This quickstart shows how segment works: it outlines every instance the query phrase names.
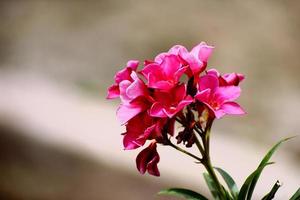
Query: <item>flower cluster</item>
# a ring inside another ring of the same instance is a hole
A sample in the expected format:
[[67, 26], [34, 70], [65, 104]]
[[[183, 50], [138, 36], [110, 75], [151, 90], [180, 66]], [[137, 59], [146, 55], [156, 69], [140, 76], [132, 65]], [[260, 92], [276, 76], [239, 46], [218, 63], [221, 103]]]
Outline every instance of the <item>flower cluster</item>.
[[[195, 136], [191, 130], [196, 126], [201, 130], [207, 128], [209, 123], [216, 118], [218, 119], [227, 114], [238, 115], [246, 113], [243, 110], [235, 101], [239, 97], [241, 90], [238, 85], [244, 78], [243, 74], [231, 73], [222, 75], [215, 69], [206, 70], [208, 60], [212, 53], [214, 47], [208, 45], [203, 41], [189, 51], [183, 46], [179, 45], [174, 46], [167, 52], [161, 53], [156, 56], [154, 60], [145, 60], [142, 66], [142, 69], [138, 70], [139, 62], [135, 60], [129, 61], [124, 69], [116, 73], [115, 78], [115, 82], [108, 90], [107, 99], [120, 98], [121, 103], [117, 111], [117, 117], [122, 124], [126, 126], [126, 131], [123, 135], [123, 143], [125, 150], [137, 149], [145, 144], [148, 139], [150, 141], [150, 145], [140, 152], [136, 159], [136, 164], [139, 171], [143, 174], [147, 171], [151, 175], [159, 176], [159, 171], [157, 165], [160, 159], [157, 149], [157, 143], [165, 145], [171, 145], [170, 137], [176, 138], [178, 144], [182, 143], [187, 147], [191, 147], [195, 142]], [[175, 122], [179, 122], [183, 129], [176, 135], [174, 130]]]

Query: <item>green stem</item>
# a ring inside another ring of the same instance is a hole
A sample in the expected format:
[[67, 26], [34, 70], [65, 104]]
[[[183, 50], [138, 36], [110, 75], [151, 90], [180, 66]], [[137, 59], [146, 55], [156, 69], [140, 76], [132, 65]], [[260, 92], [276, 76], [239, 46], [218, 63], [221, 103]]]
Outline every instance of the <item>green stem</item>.
[[202, 149], [198, 149], [201, 153], [203, 157], [203, 161], [202, 163], [206, 169], [210, 176], [213, 180], [219, 192], [219, 195], [221, 200], [226, 199], [226, 194], [223, 187], [219, 181], [218, 179], [211, 163], [209, 147], [210, 147], [210, 132], [213, 121], [214, 120], [208, 120], [205, 130], [205, 132], [201, 137], [204, 147], [204, 154]]
[[170, 146], [183, 153], [197, 160], [201, 163], [202, 163], [202, 159], [195, 155], [177, 146], [170, 142], [169, 141], [169, 146]]

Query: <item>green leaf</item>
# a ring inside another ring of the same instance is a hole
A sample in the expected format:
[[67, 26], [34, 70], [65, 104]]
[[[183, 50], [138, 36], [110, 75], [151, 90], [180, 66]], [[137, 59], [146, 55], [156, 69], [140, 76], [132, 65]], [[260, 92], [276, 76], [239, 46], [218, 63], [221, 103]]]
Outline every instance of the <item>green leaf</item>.
[[[245, 200], [247, 196], [248, 191], [251, 183], [252, 182], [254, 177], [256, 174], [261, 172], [265, 166], [260, 166], [262, 167], [259, 167], [253, 172], [248, 176], [241, 188], [238, 196], [238, 200]], [[271, 163], [267, 163], [266, 165], [274, 164], [273, 163], [272, 161]]]
[[247, 200], [250, 200], [252, 196], [254, 189], [258, 180], [263, 169], [266, 165], [271, 157], [280, 145], [284, 142], [292, 138], [291, 136], [290, 138], [286, 138], [281, 140], [273, 146], [265, 156], [259, 165], [259, 167], [262, 167], [260, 171], [259, 169], [256, 174], [254, 176], [248, 191], [247, 198]]
[[219, 195], [217, 187], [214, 182], [213, 180], [208, 173], [204, 172], [206, 173], [203, 173], [204, 178], [211, 193], [214, 198], [214, 199], [219, 200]]
[[239, 192], [238, 188], [234, 180], [233, 179], [227, 172], [220, 168], [216, 167], [214, 167], [221, 175], [225, 181], [228, 187], [232, 197], [234, 198], [232, 199], [237, 199]]
[[162, 190], [157, 194], [162, 195], [170, 195], [184, 198], [188, 200], [208, 200], [207, 198], [200, 194], [191, 190], [180, 188], [169, 188], [171, 189]]
[[291, 200], [300, 200], [300, 187], [290, 199]]
[[238, 196], [238, 200], [246, 200], [244, 199], [250, 200], [252, 196], [254, 189], [259, 178], [265, 166], [266, 166], [273, 163], [268, 162], [271, 157], [276, 150], [280, 145], [282, 143], [294, 137], [290, 137], [290, 138], [283, 139], [281, 140], [272, 147], [265, 156], [260, 163], [257, 169], [252, 173], [248, 176], [241, 189]]
[[272, 200], [275, 196], [275, 195], [278, 190], [280, 186], [281, 188], [281, 185], [278, 180], [276, 182], [269, 193], [268, 194], [264, 196], [262, 200]]

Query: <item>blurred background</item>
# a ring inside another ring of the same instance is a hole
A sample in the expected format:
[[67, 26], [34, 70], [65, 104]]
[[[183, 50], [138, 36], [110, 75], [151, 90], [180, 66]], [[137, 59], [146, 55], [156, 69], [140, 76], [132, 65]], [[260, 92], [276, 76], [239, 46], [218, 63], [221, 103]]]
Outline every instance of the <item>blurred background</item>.
[[[252, 1], [152, 0], [106, 0], [92, 1], [86, 0], [62, 1], [26, 0], [22, 1], [2, 0], [0, 4], [0, 149], [0, 199], [72, 199], [76, 200], [97, 199], [110, 200], [123, 198], [131, 200], [170, 199], [166, 197], [159, 197], [155, 195], [160, 189], [172, 186], [190, 188], [210, 196], [201, 175], [204, 169], [188, 158], [163, 146], [157, 147], [162, 159], [159, 164], [162, 177], [140, 176], [135, 167], [135, 157], [139, 151], [123, 151], [121, 143], [123, 138], [119, 135], [125, 130], [116, 120], [115, 113], [118, 101], [109, 102], [105, 99], [107, 87], [112, 84], [115, 72], [123, 67], [129, 59], [150, 59], [160, 52], [166, 51], [175, 44], [182, 44], [190, 48], [202, 41], [216, 47], [208, 66], [218, 68], [222, 73], [231, 72], [238, 72], [246, 75], [246, 80], [242, 84], [243, 93], [239, 101], [248, 114], [242, 117], [226, 117], [214, 124], [212, 139], [213, 163], [227, 170], [237, 181], [239, 187], [250, 172], [254, 170], [269, 147], [283, 137], [299, 135], [300, 125], [300, 68], [299, 64], [300, 42], [300, 1]], [[255, 192], [255, 200], [270, 189], [278, 178], [283, 184], [277, 195], [277, 199], [287, 199], [300, 185], [300, 150], [298, 137], [283, 145], [273, 158], [276, 163], [265, 170]]]

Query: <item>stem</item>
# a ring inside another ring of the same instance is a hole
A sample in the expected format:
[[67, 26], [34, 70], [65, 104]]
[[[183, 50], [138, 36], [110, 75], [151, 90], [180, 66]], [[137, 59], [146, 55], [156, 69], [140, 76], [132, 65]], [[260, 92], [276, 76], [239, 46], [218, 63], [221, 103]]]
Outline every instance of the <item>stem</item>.
[[185, 154], [197, 160], [198, 160], [201, 164], [203, 160], [197, 156], [179, 147], [175, 145], [174, 145], [170, 140], [168, 145]]
[[223, 187], [219, 181], [218, 179], [211, 163], [209, 147], [210, 147], [210, 132], [213, 121], [214, 120], [208, 120], [208, 121], [205, 128], [205, 134], [201, 136], [202, 141], [204, 146], [204, 154], [202, 154], [203, 158], [203, 162], [202, 163], [206, 169], [210, 176], [213, 180], [219, 192], [219, 196], [221, 200], [224, 199], [226, 199], [226, 194]]

